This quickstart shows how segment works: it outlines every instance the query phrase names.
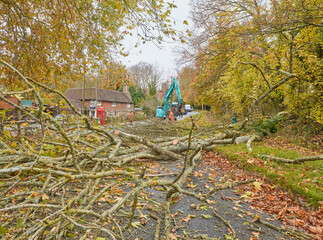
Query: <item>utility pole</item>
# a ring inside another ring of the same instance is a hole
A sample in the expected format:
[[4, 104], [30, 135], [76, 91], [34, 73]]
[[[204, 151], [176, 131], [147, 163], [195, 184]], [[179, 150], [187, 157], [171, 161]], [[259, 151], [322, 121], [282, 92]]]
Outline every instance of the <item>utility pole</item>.
[[83, 58], [83, 84], [82, 99], [82, 115], [85, 115], [85, 108], [84, 110], [85, 106], [85, 71], [86, 73], [85, 66], [85, 61]]

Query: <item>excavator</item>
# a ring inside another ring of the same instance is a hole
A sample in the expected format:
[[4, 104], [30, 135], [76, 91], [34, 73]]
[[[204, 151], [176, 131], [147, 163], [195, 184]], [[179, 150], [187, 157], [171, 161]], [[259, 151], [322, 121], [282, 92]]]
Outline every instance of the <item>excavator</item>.
[[[179, 116], [181, 113], [182, 115], [181, 110], [183, 103], [183, 99], [181, 98], [180, 91], [177, 79], [175, 78], [174, 77], [171, 85], [168, 90], [163, 99], [163, 104], [162, 106], [158, 106], [156, 112], [156, 117], [159, 118], [164, 118], [168, 117], [170, 109], [171, 110], [173, 110], [175, 117]], [[178, 102], [172, 102], [170, 105], [169, 100], [174, 90], [176, 91], [177, 97]]]

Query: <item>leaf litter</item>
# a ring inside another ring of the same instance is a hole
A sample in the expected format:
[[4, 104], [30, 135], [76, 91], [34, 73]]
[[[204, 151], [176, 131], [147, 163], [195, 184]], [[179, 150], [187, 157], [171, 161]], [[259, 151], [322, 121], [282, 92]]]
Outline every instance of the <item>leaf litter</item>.
[[[323, 202], [320, 202], [320, 206], [319, 209], [306, 209], [302, 204], [295, 201], [294, 197], [272, 183], [268, 180], [258, 178], [256, 182], [236, 187], [236, 193], [240, 195], [245, 203], [250, 203], [252, 208], [255, 207], [263, 211], [274, 215], [276, 220], [280, 220], [284, 222], [284, 227], [300, 228], [309, 233], [315, 235], [319, 239], [323, 239]], [[234, 164], [222, 153], [208, 152], [203, 155], [203, 163], [213, 167], [220, 171], [226, 180], [241, 181], [254, 178], [253, 174], [245, 171], [239, 168]], [[222, 196], [223, 199], [235, 200], [229, 197]], [[267, 220], [272, 220], [274, 219], [268, 218]], [[299, 196], [299, 200], [302, 201], [302, 200]]]

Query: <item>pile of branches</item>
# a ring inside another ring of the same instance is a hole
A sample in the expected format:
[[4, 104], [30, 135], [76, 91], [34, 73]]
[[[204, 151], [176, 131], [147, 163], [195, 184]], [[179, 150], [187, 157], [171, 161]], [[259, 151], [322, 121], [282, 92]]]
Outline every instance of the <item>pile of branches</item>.
[[[158, 209], [159, 215], [150, 214], [152, 218], [156, 220], [155, 239], [159, 239], [163, 236], [170, 237], [171, 215], [170, 207], [173, 197], [180, 193], [205, 201], [219, 189], [210, 189], [208, 193], [202, 195], [182, 189], [182, 185], [195, 168], [196, 161], [201, 157], [201, 151], [217, 143], [234, 143], [234, 138], [221, 140], [214, 138], [199, 140], [192, 137], [195, 127], [193, 122], [188, 136], [171, 138], [167, 137], [151, 139], [125, 132], [119, 129], [112, 132], [108, 128], [92, 124], [88, 118], [78, 113], [71, 103], [59, 92], [24, 76], [10, 65], [2, 61], [0, 62], [15, 71], [26, 86], [25, 90], [17, 93], [31, 92], [40, 104], [38, 108], [32, 109], [24, 109], [1, 96], [0, 98], [18, 109], [35, 122], [37, 131], [32, 135], [22, 135], [17, 139], [6, 137], [0, 138], [0, 190], [1, 234], [5, 234], [7, 239], [64, 239], [68, 238], [83, 239], [98, 237], [106, 237], [110, 239], [126, 239], [130, 228], [134, 226], [143, 202], [149, 202], [152, 207]], [[70, 126], [64, 126], [48, 113], [44, 112], [43, 100], [39, 94], [40, 90], [46, 90], [59, 95], [75, 112], [75, 123]], [[146, 173], [146, 168], [142, 166], [135, 168], [128, 166], [143, 159], [148, 160], [181, 160], [183, 165], [179, 171], [174, 173], [172, 178], [160, 178]], [[159, 200], [139, 198], [148, 188], [159, 186], [165, 195], [164, 199]], [[100, 202], [102, 198], [106, 199], [104, 207], [100, 207]]]

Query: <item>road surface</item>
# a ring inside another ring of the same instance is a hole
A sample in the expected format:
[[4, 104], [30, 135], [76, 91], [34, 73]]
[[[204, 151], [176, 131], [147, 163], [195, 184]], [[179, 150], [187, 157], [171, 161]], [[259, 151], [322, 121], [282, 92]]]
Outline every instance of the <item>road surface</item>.
[[177, 121], [180, 121], [186, 118], [194, 115], [199, 114], [199, 112], [195, 111], [191, 111], [193, 112], [187, 112], [187, 114], [182, 116], [183, 117], [177, 118]]

